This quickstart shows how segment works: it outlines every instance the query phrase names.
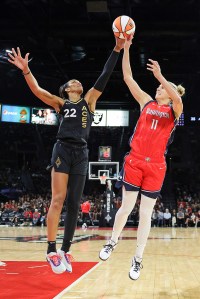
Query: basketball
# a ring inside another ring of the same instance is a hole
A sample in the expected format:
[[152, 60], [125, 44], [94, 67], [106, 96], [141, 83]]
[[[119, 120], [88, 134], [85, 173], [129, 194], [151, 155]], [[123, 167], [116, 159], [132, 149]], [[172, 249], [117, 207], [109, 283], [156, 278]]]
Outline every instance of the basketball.
[[114, 35], [118, 38], [123, 39], [127, 38], [132, 34], [135, 32], [135, 27], [136, 29], [135, 23], [131, 17], [123, 15], [118, 17], [114, 20], [114, 21], [112, 25], [112, 29], [114, 33]]

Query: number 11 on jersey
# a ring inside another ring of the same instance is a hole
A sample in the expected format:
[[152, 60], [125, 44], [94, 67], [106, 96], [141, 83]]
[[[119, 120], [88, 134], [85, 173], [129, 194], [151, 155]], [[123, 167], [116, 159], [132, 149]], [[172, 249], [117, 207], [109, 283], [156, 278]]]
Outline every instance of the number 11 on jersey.
[[152, 122], [151, 129], [156, 130], [158, 122], [158, 120], [154, 119], [152, 119]]

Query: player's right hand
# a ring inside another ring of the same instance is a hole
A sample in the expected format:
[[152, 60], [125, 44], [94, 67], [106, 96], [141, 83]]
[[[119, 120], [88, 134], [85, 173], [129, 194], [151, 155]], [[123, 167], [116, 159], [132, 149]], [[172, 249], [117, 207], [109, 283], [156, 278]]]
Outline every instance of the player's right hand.
[[129, 49], [132, 43], [132, 42], [134, 35], [132, 34], [131, 33], [130, 37], [125, 39], [124, 49]]
[[8, 57], [9, 55], [10, 59], [8, 59], [8, 61], [23, 71], [23, 70], [28, 68], [28, 59], [29, 53], [26, 54], [24, 58], [21, 55], [20, 49], [21, 48], [17, 47], [17, 53], [13, 47], [12, 50], [12, 54], [10, 53], [8, 53]]

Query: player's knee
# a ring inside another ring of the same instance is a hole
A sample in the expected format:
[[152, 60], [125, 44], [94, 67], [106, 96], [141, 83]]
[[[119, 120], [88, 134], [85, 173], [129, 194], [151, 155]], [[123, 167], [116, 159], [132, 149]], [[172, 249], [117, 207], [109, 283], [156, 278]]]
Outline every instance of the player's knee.
[[53, 197], [52, 200], [51, 204], [52, 208], [56, 211], [61, 211], [63, 206], [64, 198], [65, 200], [64, 196], [60, 195], [57, 195]]
[[140, 209], [140, 219], [145, 219], [146, 220], [151, 219], [151, 216], [152, 212], [144, 208], [145, 209]]
[[128, 217], [131, 212], [130, 208], [128, 206], [124, 206], [122, 205], [119, 210], [119, 212], [122, 216], [123, 213], [123, 215]]

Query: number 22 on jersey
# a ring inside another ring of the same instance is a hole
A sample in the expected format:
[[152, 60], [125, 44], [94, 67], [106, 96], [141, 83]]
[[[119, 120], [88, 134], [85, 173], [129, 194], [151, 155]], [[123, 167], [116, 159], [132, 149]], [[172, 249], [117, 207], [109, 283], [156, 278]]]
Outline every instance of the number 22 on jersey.
[[72, 117], [77, 117], [76, 113], [76, 109], [72, 108], [73, 109], [64, 109], [65, 115], [64, 116], [65, 118]]

